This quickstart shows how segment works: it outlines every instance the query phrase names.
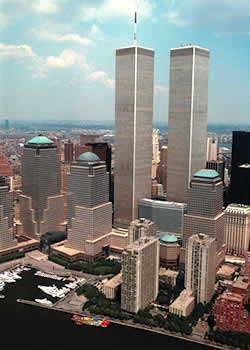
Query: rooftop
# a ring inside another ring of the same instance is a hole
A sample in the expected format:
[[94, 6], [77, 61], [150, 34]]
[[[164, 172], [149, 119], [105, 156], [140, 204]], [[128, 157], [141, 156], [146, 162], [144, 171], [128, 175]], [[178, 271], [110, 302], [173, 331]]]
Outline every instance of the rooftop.
[[165, 234], [160, 237], [160, 241], [164, 243], [177, 243], [178, 241], [178, 240], [175, 235], [171, 235]]
[[210, 169], [202, 169], [198, 171], [192, 176], [197, 177], [208, 178], [212, 178], [219, 177], [219, 175], [217, 171]]
[[27, 144], [34, 144], [41, 145], [54, 144], [54, 142], [46, 137], [47, 136], [39, 135], [35, 137], [28, 141]]
[[182, 310], [184, 308], [185, 308], [195, 300], [194, 296], [192, 295], [192, 291], [190, 291], [186, 289], [184, 289], [180, 294], [178, 298], [171, 304], [171, 307]]
[[104, 287], [108, 287], [115, 288], [119, 286], [122, 282], [122, 273], [120, 273], [118, 274], [111, 279], [107, 281], [104, 283]]
[[86, 162], [95, 162], [100, 161], [100, 159], [95, 153], [91, 152], [84, 152], [86, 153], [82, 153], [77, 159], [77, 161]]

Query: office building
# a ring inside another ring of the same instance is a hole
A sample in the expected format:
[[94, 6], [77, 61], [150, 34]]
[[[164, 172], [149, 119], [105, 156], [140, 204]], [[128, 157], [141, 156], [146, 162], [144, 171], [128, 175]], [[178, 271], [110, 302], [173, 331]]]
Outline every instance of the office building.
[[3, 176], [0, 176], [0, 250], [8, 249], [17, 246], [17, 242], [15, 238], [15, 235], [13, 231], [13, 193], [9, 191], [9, 187], [6, 180]]
[[33, 138], [25, 144], [22, 159], [22, 193], [19, 197], [20, 201], [20, 220], [22, 224], [23, 233], [36, 239], [39, 239], [41, 235], [49, 231], [64, 231], [66, 225], [64, 221], [64, 198], [61, 192], [61, 180], [60, 157], [57, 153], [57, 146], [45, 136], [40, 135]]
[[211, 160], [206, 162], [206, 168], [209, 169], [213, 169], [217, 171], [223, 183], [223, 187], [224, 186], [225, 172], [225, 161], [213, 160]]
[[70, 171], [71, 173], [68, 177], [67, 212], [68, 212], [68, 239], [65, 244], [65, 248], [77, 250], [84, 253], [86, 260], [93, 261], [103, 253], [103, 247], [108, 244], [107, 237], [103, 237], [112, 231], [112, 205], [109, 201], [108, 182], [109, 180], [105, 162], [100, 161], [98, 156], [91, 152], [86, 152], [79, 156], [76, 163], [72, 163]]
[[239, 187], [239, 202], [246, 205], [250, 205], [250, 164], [246, 163], [246, 164], [241, 165], [238, 167], [239, 173], [239, 180], [241, 185]]
[[178, 264], [179, 257], [180, 251], [180, 246], [177, 239], [175, 235], [165, 234], [164, 234], [159, 237], [160, 242], [160, 263], [166, 266], [177, 266]]
[[84, 153], [89, 151], [89, 147], [88, 147], [85, 145], [75, 145], [74, 150], [74, 159], [77, 160], [80, 155]]
[[168, 148], [167, 197], [169, 201], [186, 203], [191, 179], [194, 173], [200, 169], [205, 167], [206, 160], [207, 138], [207, 116], [208, 92], [209, 50], [196, 46], [191, 45], [189, 46], [181, 46], [170, 51], [170, 74], [169, 97], [168, 130]]
[[156, 224], [153, 222], [144, 218], [140, 218], [131, 222], [128, 231], [128, 243], [131, 244], [135, 241], [142, 237], [152, 236], [156, 236]]
[[158, 165], [157, 170], [157, 174], [156, 178], [158, 183], [162, 184], [164, 194], [166, 193], [167, 187], [167, 157], [168, 147], [163, 145], [160, 151], [160, 162]]
[[88, 143], [93, 143], [100, 142], [100, 140], [99, 135], [93, 134], [80, 134], [80, 145], [86, 145]]
[[158, 294], [159, 274], [159, 243], [157, 237], [142, 237], [128, 246], [123, 252], [122, 257], [122, 276], [121, 299], [121, 308], [126, 311], [133, 313], [137, 313], [141, 309], [143, 309], [156, 299]]
[[244, 183], [241, 182], [242, 168], [238, 167], [244, 164], [250, 164], [250, 131], [233, 131], [232, 149], [231, 172], [230, 196], [231, 203], [236, 203], [250, 205], [250, 203], [245, 202], [243, 197], [241, 197], [244, 192], [245, 188], [244, 187]]
[[128, 227], [130, 222], [138, 218], [138, 203], [143, 198], [151, 198], [152, 147], [152, 134], [154, 79], [154, 50], [145, 48], [136, 45], [130, 47], [122, 48], [116, 50], [116, 77], [115, 106], [115, 157], [114, 180], [114, 224], [119, 227]]
[[208, 235], [200, 234], [195, 234], [190, 237], [188, 241], [186, 254], [185, 275], [185, 289], [192, 291], [193, 295], [197, 297], [197, 303], [206, 303], [210, 301], [214, 293], [216, 270], [216, 240]]
[[157, 231], [163, 232], [167, 232], [175, 234], [178, 238], [182, 238], [183, 234], [184, 220], [184, 215], [187, 211], [187, 204], [181, 203], [177, 203], [164, 201], [147, 199], [143, 198], [139, 203], [139, 217], [143, 217], [156, 223], [157, 227]]
[[160, 161], [159, 144], [159, 130], [157, 129], [153, 129], [152, 140], [153, 151], [152, 156], [152, 179], [155, 179], [157, 174], [157, 167]]
[[192, 235], [202, 233], [216, 239], [217, 245], [217, 254], [216, 258], [217, 268], [224, 259], [224, 212], [222, 211], [223, 201], [223, 185], [218, 173], [214, 170], [208, 169], [202, 169], [195, 173], [192, 179], [190, 188], [188, 191], [187, 212], [184, 216], [184, 225], [182, 247], [180, 254], [180, 262], [184, 264], [184, 249], [186, 248], [188, 240]]
[[184, 289], [173, 303], [169, 305], [169, 312], [178, 315], [180, 318], [181, 316], [185, 317], [189, 316], [193, 310], [195, 306], [195, 298], [192, 293], [192, 291]]
[[236, 255], [245, 256], [246, 252], [250, 249], [249, 245], [250, 241], [250, 206], [238, 204], [231, 204], [226, 207], [225, 213], [225, 234], [226, 254], [232, 255]]
[[64, 161], [67, 162], [71, 162], [73, 161], [74, 153], [74, 146], [72, 142], [70, 141], [72, 140], [68, 140], [68, 142], [64, 144]]
[[109, 144], [105, 142], [97, 142], [95, 143], [87, 143], [86, 146], [88, 147], [89, 151], [94, 153], [99, 157], [101, 161], [105, 161], [106, 163], [107, 172], [109, 173], [109, 201], [113, 202], [114, 192], [112, 176], [112, 146]]
[[216, 161], [217, 159], [218, 140], [216, 137], [215, 137], [207, 137], [207, 155], [206, 160], [207, 162], [212, 161]]

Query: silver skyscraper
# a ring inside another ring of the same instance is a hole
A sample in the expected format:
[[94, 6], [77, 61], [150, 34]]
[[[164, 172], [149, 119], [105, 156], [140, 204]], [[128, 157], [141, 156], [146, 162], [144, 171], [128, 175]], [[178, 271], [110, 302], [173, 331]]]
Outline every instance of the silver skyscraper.
[[192, 175], [197, 171], [205, 167], [207, 139], [207, 120], [208, 86], [209, 50], [191, 45], [189, 46], [182, 46], [171, 50], [170, 55], [170, 77], [169, 100], [168, 131], [168, 161], [167, 184], [167, 195], [169, 201], [182, 202], [187, 202], [187, 191], [189, 187]]
[[116, 50], [116, 82], [115, 125], [115, 144], [114, 199], [115, 225], [126, 227], [134, 220], [138, 217], [138, 202], [143, 198], [151, 198], [151, 192], [152, 150], [152, 133], [154, 77], [154, 50], [137, 46], [136, 44], [133, 46]]

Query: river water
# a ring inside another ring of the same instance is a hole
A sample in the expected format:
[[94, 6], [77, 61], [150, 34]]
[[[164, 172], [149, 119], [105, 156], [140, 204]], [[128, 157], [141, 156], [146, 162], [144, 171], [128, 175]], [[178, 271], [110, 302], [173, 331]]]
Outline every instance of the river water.
[[56, 299], [44, 294], [36, 285], [50, 285], [54, 284], [60, 287], [64, 284], [63, 282], [35, 276], [33, 270], [21, 273], [22, 279], [10, 284], [6, 283], [4, 289], [1, 293], [5, 295], [6, 299], [0, 299], [0, 345], [2, 350], [9, 349], [15, 349], [25, 345], [27, 349], [37, 350], [57, 349], [107, 349], [111, 350], [116, 349], [131, 348], [146, 349], [154, 347], [171, 349], [200, 350], [207, 350], [212, 348], [209, 347], [146, 331], [125, 326], [120, 326], [115, 324], [111, 324], [106, 328], [101, 328], [85, 325], [81, 326], [77, 326], [72, 323], [70, 314], [55, 311], [27, 305], [15, 302], [19, 298], [34, 301], [35, 298], [42, 298], [46, 297], [54, 302]]

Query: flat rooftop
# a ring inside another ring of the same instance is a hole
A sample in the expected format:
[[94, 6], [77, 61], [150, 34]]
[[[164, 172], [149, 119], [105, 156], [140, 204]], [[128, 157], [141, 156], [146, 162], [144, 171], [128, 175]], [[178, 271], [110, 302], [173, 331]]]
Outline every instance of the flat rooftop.
[[195, 299], [193, 295], [192, 296], [192, 291], [191, 291], [184, 289], [180, 294], [179, 296], [170, 306], [174, 308], [182, 310], [184, 308], [188, 307], [190, 303], [192, 303]]

